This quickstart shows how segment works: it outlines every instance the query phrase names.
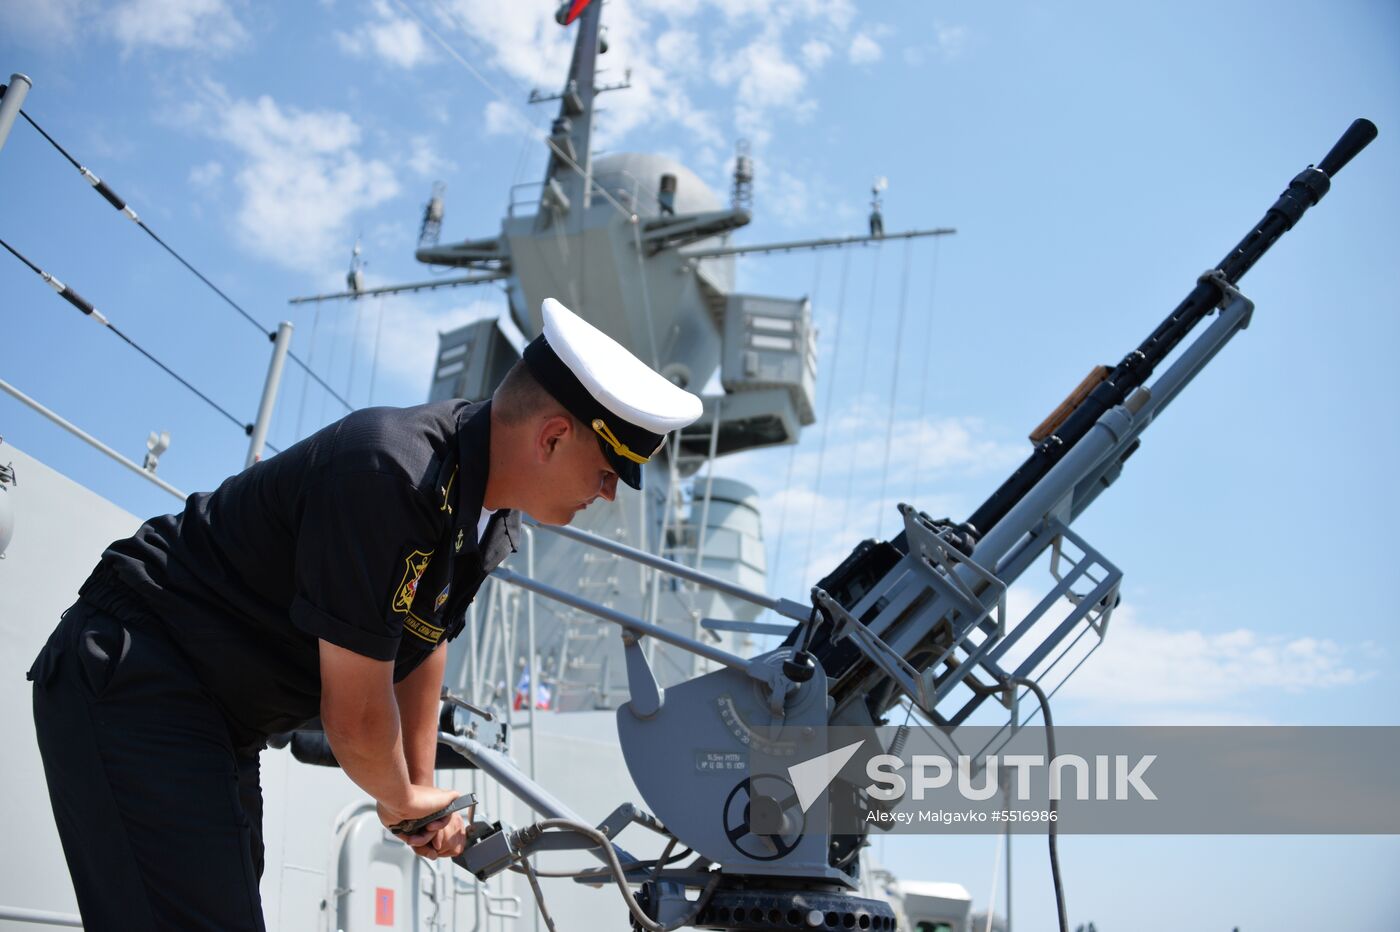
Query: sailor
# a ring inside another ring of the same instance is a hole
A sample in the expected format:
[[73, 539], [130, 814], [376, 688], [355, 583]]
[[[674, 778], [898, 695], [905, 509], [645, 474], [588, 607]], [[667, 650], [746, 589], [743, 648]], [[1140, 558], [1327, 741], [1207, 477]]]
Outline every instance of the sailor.
[[[660, 450], [666, 434], [697, 419], [701, 401], [655, 373], [613, 340], [550, 298], [542, 305], [543, 329], [487, 402], [446, 401], [402, 409], [359, 410], [204, 493], [191, 495], [182, 514], [151, 518], [132, 537], [111, 544], [31, 668], [36, 728], [55, 817], [86, 929], [264, 929], [258, 886], [263, 861], [258, 756], [269, 735], [295, 728], [318, 715], [335, 756], [349, 778], [376, 800], [385, 826], [439, 812], [458, 795], [433, 784], [438, 714], [447, 644], [463, 629], [465, 609], [488, 574], [517, 546], [522, 512], [546, 524], [565, 524], [596, 499], [613, 500], [618, 480], [640, 490], [643, 466]], [[423, 857], [456, 856], [466, 845], [469, 810], [436, 821], [406, 840]]]

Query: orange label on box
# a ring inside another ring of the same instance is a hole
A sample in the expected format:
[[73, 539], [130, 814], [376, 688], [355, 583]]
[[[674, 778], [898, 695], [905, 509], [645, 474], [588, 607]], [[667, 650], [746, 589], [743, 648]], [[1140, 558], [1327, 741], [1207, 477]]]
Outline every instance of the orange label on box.
[[390, 888], [377, 887], [375, 893], [375, 924], [381, 926], [394, 926], [394, 890]]

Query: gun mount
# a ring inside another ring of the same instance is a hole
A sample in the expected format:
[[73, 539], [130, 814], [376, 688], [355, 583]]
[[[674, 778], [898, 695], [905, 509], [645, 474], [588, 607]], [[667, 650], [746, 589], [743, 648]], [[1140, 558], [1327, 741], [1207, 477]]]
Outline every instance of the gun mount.
[[[811, 591], [811, 607], [747, 592], [678, 564], [572, 529], [557, 532], [661, 571], [726, 590], [796, 622], [780, 647], [748, 660], [506, 571], [501, 578], [587, 611], [622, 627], [632, 699], [618, 710], [619, 736], [630, 773], [655, 816], [626, 815], [671, 839], [661, 859], [641, 863], [614, 844], [611, 824], [594, 827], [560, 816], [528, 829], [489, 828], [461, 860], [480, 877], [507, 868], [543, 848], [567, 846], [589, 849], [607, 865], [577, 878], [595, 881], [609, 873], [623, 889], [636, 927], [656, 931], [690, 924], [711, 929], [894, 927], [889, 904], [857, 895], [863, 837], [834, 836], [812, 815], [862, 792], [838, 776], [815, 803], [797, 806], [794, 786], [747, 771], [748, 754], [756, 750], [804, 761], [824, 753], [825, 725], [873, 729], [900, 702], [949, 734], [992, 697], [1008, 708], [1006, 740], [1020, 727], [1018, 686], [1053, 693], [1102, 641], [1118, 598], [1123, 573], [1070, 526], [1117, 479], [1143, 432], [1234, 336], [1250, 324], [1254, 304], [1235, 287], [1242, 274], [1327, 191], [1332, 176], [1377, 134], [1373, 124], [1358, 119], [1321, 163], [1300, 173], [1265, 216], [1220, 264], [1201, 275], [1189, 295], [1148, 338], [1113, 370], [1100, 369], [1039, 430], [1035, 453], [964, 523], [932, 519], [911, 505], [900, 505], [905, 530], [891, 541], [865, 541]], [[650, 635], [691, 650], [721, 667], [662, 691], [641, 644]], [[1021, 619], [1007, 618], [1006, 590], [1048, 554], [1051, 580], [1037, 604]], [[523, 798], [538, 798], [538, 788], [497, 764], [490, 769]], [[696, 856], [684, 867], [670, 867], [678, 843]], [[1194, 327], [1213, 315], [1214, 320], [1187, 344]], [[473, 747], [453, 745], [470, 759]], [[639, 898], [628, 887], [641, 882]]]

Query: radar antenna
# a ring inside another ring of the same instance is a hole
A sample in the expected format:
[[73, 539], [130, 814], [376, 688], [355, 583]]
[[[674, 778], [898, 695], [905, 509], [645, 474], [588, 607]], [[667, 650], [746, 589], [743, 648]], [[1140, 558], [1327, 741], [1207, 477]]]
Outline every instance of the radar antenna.
[[731, 198], [731, 208], [751, 211], [753, 200], [754, 168], [750, 142], [746, 138], [737, 141]]
[[445, 191], [445, 182], [438, 181], [433, 184], [432, 192], [429, 200], [425, 206], [418, 243], [419, 247], [434, 246], [438, 244], [443, 220], [445, 215], [444, 195]]

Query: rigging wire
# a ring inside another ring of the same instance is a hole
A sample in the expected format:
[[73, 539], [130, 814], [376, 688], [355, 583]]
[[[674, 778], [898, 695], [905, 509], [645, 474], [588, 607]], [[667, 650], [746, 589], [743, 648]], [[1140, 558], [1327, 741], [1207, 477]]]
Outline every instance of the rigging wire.
[[[56, 150], [79, 172], [108, 203], [133, 222], [168, 253], [217, 295], [236, 312], [266, 336], [275, 336], [275, 332], [263, 325], [152, 230], [128, 204], [100, 178], [79, 162], [59, 143], [51, 136], [25, 111], [20, 110], [20, 115]], [[300, 367], [348, 410], [353, 410], [352, 406], [293, 352], [289, 351], [287, 356]]]
[[[501, 91], [436, 31], [424, 17], [402, 0], [392, 0], [397, 6], [416, 20], [419, 24], [450, 56], [464, 67], [504, 105], [512, 111], [521, 125], [533, 127], [533, 121]], [[583, 178], [585, 183], [602, 195], [609, 203], [625, 217], [633, 217], [634, 212], [627, 209], [609, 192], [586, 172], [575, 159], [568, 156], [549, 136], [539, 133], [536, 137], [538, 141], [542, 141], [560, 162]]]
[[[432, 6], [440, 18], [444, 20], [455, 20], [461, 28], [462, 36], [466, 41], [474, 47], [481, 60], [486, 60], [488, 56], [488, 49], [471, 34], [468, 28], [468, 20], [458, 9], [439, 0], [430, 0]], [[528, 98], [531, 90], [516, 77], [508, 72], [503, 70], [504, 76], [513, 84], [523, 97]]]
[[[799, 441], [796, 437], [790, 448], [784, 483], [782, 487], [783, 492], [776, 534], [774, 538], [776, 549], [772, 573], [770, 579], [776, 583], [779, 579], [779, 573], [785, 548], [782, 543], [788, 508], [789, 493], [792, 487], [792, 482]], [[811, 296], [811, 304], [815, 307], [821, 281], [824, 254], [817, 252]], [[807, 362], [806, 345], [806, 334], [799, 333], [797, 339], [801, 341], [797, 347], [801, 358], [800, 367], [804, 370]], [[799, 572], [806, 572], [805, 563]]]
[[[939, 253], [939, 238], [934, 238], [933, 251], [930, 263], [931, 271], [929, 290], [926, 346], [921, 369], [922, 374], [919, 395], [919, 403], [917, 423], [922, 426], [925, 413], [928, 377], [932, 364], [934, 345], [934, 336], [936, 331], [934, 315]], [[916, 456], [914, 464], [914, 473], [911, 483], [911, 498], [917, 500], [918, 496], [919, 476], [922, 458]]]
[[[240, 420], [140, 345], [114, 324], [92, 304], [56, 277], [46, 272], [13, 247], [5, 239], [0, 239], [0, 245], [45, 281], [62, 297], [85, 315], [102, 325], [221, 414], [249, 437], [253, 431], [253, 425]], [[281, 452], [270, 444], [265, 444], [276, 452]]]
[[[300, 400], [296, 431], [296, 436], [303, 437], [303, 421], [305, 414], [309, 381], [304, 377], [302, 395]], [[309, 344], [308, 359], [314, 359], [321, 306], [317, 303], [313, 318], [313, 323]]]
[[[631, 222], [638, 266], [638, 273], [642, 286], [642, 294], [653, 368], [660, 370], [659, 354], [652, 311], [648, 280], [642, 254], [642, 248], [640, 238], [640, 225], [637, 221], [637, 215], [633, 213]], [[584, 238], [585, 245], [588, 238]]]
[[878, 537], [885, 505], [885, 495], [891, 454], [895, 416], [897, 406], [900, 366], [904, 344], [904, 326], [906, 314], [912, 240], [905, 239], [904, 245], [903, 268], [901, 278], [900, 298], [897, 315], [896, 332], [888, 417], [879, 496], [876, 503], [875, 513], [875, 536]]
[[[433, 0], [432, 5], [439, 18], [445, 20], [456, 20], [461, 29], [461, 36], [475, 48], [481, 61], [487, 59], [487, 49], [471, 35], [466, 19], [457, 9], [440, 2]], [[512, 177], [512, 189], [519, 184], [531, 143], [544, 134], [543, 123], [549, 119], [547, 112], [530, 121], [534, 135], [525, 133]], [[502, 71], [506, 78], [515, 85], [522, 97], [530, 97], [530, 90], [519, 79], [507, 72]]]
[[382, 335], [382, 329], [384, 314], [384, 299], [381, 295], [377, 300], [378, 306], [378, 319], [376, 327], [376, 333], [374, 351], [372, 359], [367, 400], [367, 406], [373, 406], [373, 402]]
[[[328, 341], [330, 345], [329, 352], [329, 359], [327, 365], [327, 378], [334, 378], [334, 369], [336, 361], [338, 342], [335, 334], [333, 330], [328, 336]], [[328, 423], [326, 416], [326, 398], [323, 394], [319, 417], [321, 425]]]
[[345, 393], [348, 398], [353, 394], [353, 388], [356, 365], [358, 355], [357, 351], [358, 347], [364, 308], [362, 304], [355, 302], [356, 312], [355, 323], [351, 340], [349, 368]]
[[[874, 327], [872, 326], [876, 305], [880, 261], [882, 250], [877, 242], [874, 258], [863, 354], [857, 393], [857, 405], [864, 405], [865, 386], [869, 365], [869, 357]], [[846, 491], [840, 528], [848, 527], [849, 508], [854, 494], [854, 486], [858, 456], [851, 456]]]
[[[841, 334], [845, 316], [844, 310], [849, 267], [850, 252], [844, 250], [836, 308], [837, 325], [832, 353], [831, 374], [822, 419], [823, 426], [820, 442], [816, 475], [813, 487], [814, 494], [820, 494], [820, 490], [836, 390], [835, 379], [842, 341]], [[810, 509], [803, 566], [810, 566], [816, 518], [816, 508]]]
[[1011, 826], [1008, 822], [1005, 834], [998, 834], [994, 854], [988, 898], [988, 908], [983, 932], [992, 932], [999, 875], [1001, 871], [1001, 860], [1005, 843], [1011, 830]]

